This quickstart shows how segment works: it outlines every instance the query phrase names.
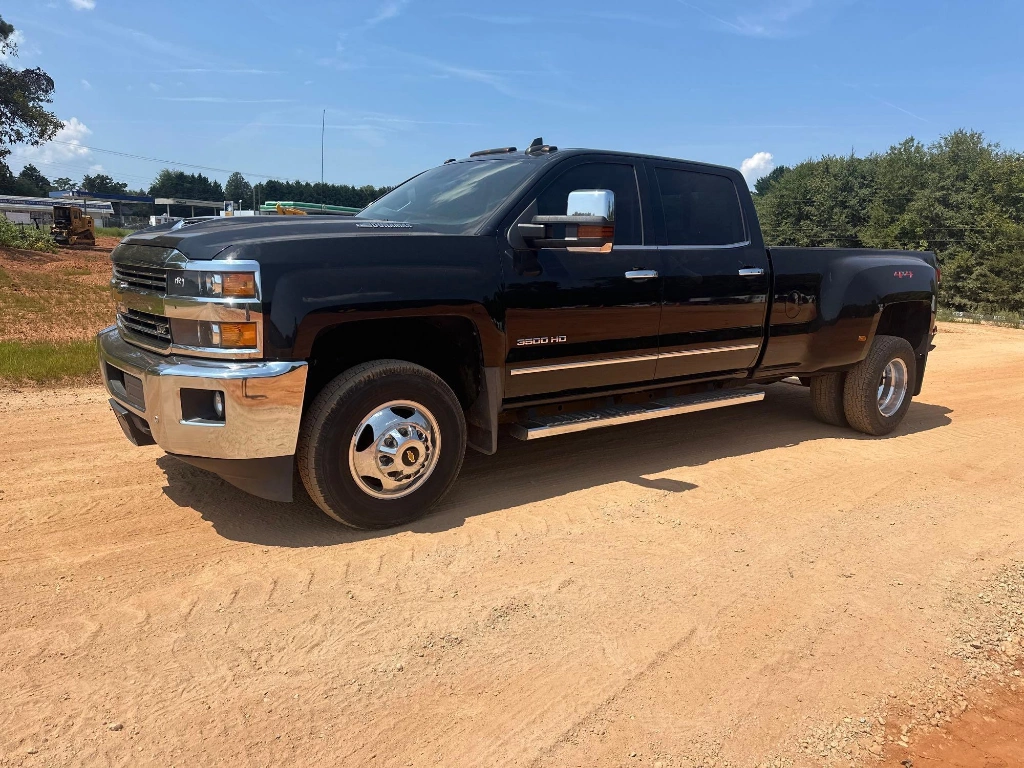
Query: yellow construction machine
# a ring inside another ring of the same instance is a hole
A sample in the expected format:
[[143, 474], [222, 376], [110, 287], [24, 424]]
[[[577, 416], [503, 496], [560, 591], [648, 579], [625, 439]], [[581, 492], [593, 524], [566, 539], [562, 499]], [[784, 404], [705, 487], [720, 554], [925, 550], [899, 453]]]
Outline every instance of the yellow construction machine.
[[308, 215], [306, 211], [294, 206], [293, 204], [277, 202], [275, 207], [276, 213], [280, 215]]
[[83, 213], [82, 209], [76, 206], [53, 206], [53, 225], [50, 230], [55, 241], [59, 244], [71, 246], [78, 244], [95, 246], [95, 227], [93, 217]]

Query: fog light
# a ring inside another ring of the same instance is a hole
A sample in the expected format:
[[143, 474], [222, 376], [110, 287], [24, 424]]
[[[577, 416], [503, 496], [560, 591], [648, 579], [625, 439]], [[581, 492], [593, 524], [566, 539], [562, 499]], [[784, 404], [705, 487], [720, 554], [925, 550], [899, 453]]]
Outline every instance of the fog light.
[[222, 392], [216, 391], [214, 394], [213, 405], [216, 416], [220, 419], [224, 419], [224, 397]]

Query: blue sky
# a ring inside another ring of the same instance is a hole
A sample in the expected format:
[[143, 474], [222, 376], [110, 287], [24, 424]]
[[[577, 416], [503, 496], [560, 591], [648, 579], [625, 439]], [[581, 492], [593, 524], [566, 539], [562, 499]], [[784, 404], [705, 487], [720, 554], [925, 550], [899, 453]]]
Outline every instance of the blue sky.
[[[20, 30], [20, 66], [42, 66], [57, 82], [54, 110], [67, 124], [61, 143], [14, 153], [12, 169], [32, 161], [50, 178], [81, 175], [99, 168], [134, 187], [147, 186], [163, 165], [85, 147], [243, 172], [254, 182], [260, 175], [316, 181], [320, 175], [320, 118], [326, 108], [326, 179], [338, 183], [392, 185], [427, 167], [487, 146], [525, 146], [537, 135], [553, 144], [639, 151], [739, 166], [746, 160], [750, 174], [822, 154], [881, 151], [911, 134], [926, 142], [959, 127], [975, 128], [1006, 147], [1024, 150], [1024, 57], [1021, 52], [1024, 4], [1016, 0], [671, 0], [482, 3], [468, 0], [329, 2], [74, 0], [24, 0], [0, 4], [0, 13]], [[224, 181], [228, 173], [203, 171]]]

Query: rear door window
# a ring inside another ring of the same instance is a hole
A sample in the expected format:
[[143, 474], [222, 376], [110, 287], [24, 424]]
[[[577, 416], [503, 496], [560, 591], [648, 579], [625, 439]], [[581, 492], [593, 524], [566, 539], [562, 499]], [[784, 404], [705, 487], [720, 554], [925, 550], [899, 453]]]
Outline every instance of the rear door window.
[[733, 181], [726, 176], [661, 167], [655, 170], [665, 229], [667, 245], [703, 246], [717, 246], [737, 244], [746, 240], [739, 200]]

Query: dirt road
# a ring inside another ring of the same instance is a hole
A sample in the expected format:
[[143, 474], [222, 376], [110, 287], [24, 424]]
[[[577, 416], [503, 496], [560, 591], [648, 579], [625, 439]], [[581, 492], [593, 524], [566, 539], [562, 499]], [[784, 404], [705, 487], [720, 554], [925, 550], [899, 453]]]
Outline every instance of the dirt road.
[[[814, 421], [804, 387], [773, 384], [764, 403], [525, 444], [505, 440], [494, 458], [469, 454], [461, 480], [439, 511], [417, 525], [373, 535], [346, 532], [305, 501], [288, 506], [255, 499], [152, 448], [134, 449], [121, 436], [100, 389], [6, 392], [0, 398], [0, 765], [111, 765], [632, 766], [868, 765], [916, 754], [985, 706], [1019, 703], [1024, 629], [1024, 332], [975, 326], [943, 326], [923, 393], [896, 434], [876, 440]], [[993, 766], [1024, 764], [1019, 737], [1005, 730], [970, 742]]]

